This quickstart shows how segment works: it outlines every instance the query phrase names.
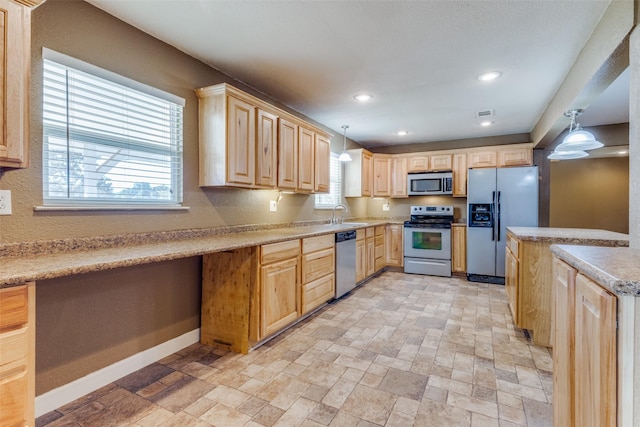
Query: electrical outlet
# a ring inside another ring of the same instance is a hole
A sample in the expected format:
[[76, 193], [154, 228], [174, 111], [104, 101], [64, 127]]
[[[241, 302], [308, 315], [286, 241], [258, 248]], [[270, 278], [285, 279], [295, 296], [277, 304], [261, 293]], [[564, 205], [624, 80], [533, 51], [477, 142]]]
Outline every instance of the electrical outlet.
[[271, 200], [270, 203], [270, 211], [272, 212], [276, 212], [277, 210], [277, 201]]
[[383, 211], [389, 211], [390, 209], [390, 205], [388, 204], [383, 204], [382, 207]]
[[0, 215], [11, 215], [12, 213], [11, 195], [11, 191], [9, 190], [0, 190]]

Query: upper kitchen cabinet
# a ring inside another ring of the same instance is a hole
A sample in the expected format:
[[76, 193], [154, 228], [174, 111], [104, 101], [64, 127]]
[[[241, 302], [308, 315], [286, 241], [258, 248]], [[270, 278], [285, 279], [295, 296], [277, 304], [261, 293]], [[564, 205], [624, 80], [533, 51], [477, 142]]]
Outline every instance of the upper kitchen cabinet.
[[316, 156], [316, 139], [328, 139], [328, 135], [311, 125], [282, 110], [225, 83], [195, 90], [199, 101], [200, 158], [200, 186], [223, 186], [245, 188], [269, 188], [305, 192], [324, 191], [321, 185], [316, 188], [315, 180], [316, 170], [329, 170], [329, 155]]
[[416, 154], [412, 154], [407, 157], [407, 172], [410, 173], [426, 172], [429, 168], [429, 156], [424, 153], [418, 153]]
[[440, 155], [433, 155], [429, 156], [429, 171], [448, 171], [452, 170], [452, 154], [442, 154]]
[[492, 168], [497, 167], [497, 154], [496, 150], [492, 149], [488, 149], [480, 151], [473, 151], [468, 153], [468, 168]]
[[452, 167], [453, 183], [453, 197], [467, 197], [467, 155], [464, 153], [456, 153], [452, 155], [453, 169]]
[[330, 139], [317, 133], [315, 136], [315, 177], [314, 192], [319, 193], [328, 193], [330, 190]]
[[404, 197], [408, 197], [407, 184], [407, 158], [403, 157], [395, 157], [395, 155], [392, 159], [391, 168], [392, 177], [391, 190], [391, 197], [398, 198]]
[[524, 166], [529, 166], [533, 164], [532, 144], [528, 143], [523, 144], [487, 147], [483, 147], [479, 149], [473, 149], [469, 151], [467, 160], [469, 168]]
[[390, 155], [382, 154], [373, 154], [373, 197], [391, 197], [391, 172], [392, 158]]
[[31, 43], [30, 42], [31, 28], [30, 30], [31, 7], [41, 4], [41, 0], [23, 0], [19, 1], [7, 0], [0, 0], [0, 38], [0, 68], [0, 117], [0, 167], [24, 168], [28, 166], [29, 130], [29, 96]]
[[350, 154], [352, 161], [345, 164], [345, 197], [369, 197], [372, 195], [373, 177], [373, 158], [372, 153], [364, 149], [352, 149], [346, 151]]
[[452, 154], [440, 154], [418, 153], [413, 153], [407, 157], [407, 172], [410, 173], [446, 171], [452, 170]]
[[533, 158], [532, 147], [528, 144], [525, 146], [518, 146], [514, 148], [503, 148], [498, 151], [498, 167], [519, 166], [528, 166], [533, 164]]

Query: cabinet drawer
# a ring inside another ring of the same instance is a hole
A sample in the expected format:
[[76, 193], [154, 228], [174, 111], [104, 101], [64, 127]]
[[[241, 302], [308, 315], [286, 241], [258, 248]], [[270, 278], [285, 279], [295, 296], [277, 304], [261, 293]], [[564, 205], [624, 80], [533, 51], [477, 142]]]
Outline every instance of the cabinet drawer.
[[261, 264], [266, 264], [277, 261], [294, 257], [300, 254], [300, 240], [297, 239], [287, 241], [264, 245], [261, 246], [261, 256], [260, 260]]
[[376, 238], [380, 236], [384, 236], [386, 226], [384, 225], [380, 225], [382, 226], [376, 226], [375, 229], [375, 234]]
[[507, 246], [511, 251], [513, 255], [517, 258], [519, 258], [519, 241], [511, 236], [512, 235], [508, 235], [507, 238]]
[[376, 238], [376, 242], [374, 251], [374, 255], [375, 259], [382, 258], [384, 259], [384, 245], [382, 244], [378, 244], [378, 238]]
[[365, 239], [366, 230], [364, 229], [359, 229], [357, 230], [356, 231], [356, 241], [360, 241]]
[[365, 229], [365, 234], [366, 238], [370, 238], [374, 237], [375, 232], [375, 228], [373, 227], [369, 227]]
[[2, 366], [20, 359], [24, 359], [26, 356], [28, 344], [28, 339], [27, 328], [23, 328], [0, 334], [0, 371]]
[[27, 323], [28, 319], [28, 305], [27, 286], [25, 285], [0, 290], [0, 331], [11, 328], [19, 327]]
[[335, 242], [335, 234], [328, 234], [328, 235], [306, 238], [302, 239], [302, 253], [305, 254], [316, 251], [333, 247]]
[[28, 377], [26, 370], [17, 370], [5, 377], [0, 372], [0, 404], [2, 405], [0, 411], [0, 426], [22, 426], [30, 424], [25, 419], [27, 404], [27, 399]]
[[302, 286], [302, 314], [306, 313], [316, 308], [322, 304], [330, 300], [335, 294], [334, 274], [329, 275]]
[[302, 283], [307, 283], [334, 272], [335, 268], [335, 262], [334, 249], [330, 248], [308, 254], [303, 255], [302, 266]]
[[377, 257], [376, 256], [374, 266], [375, 264], [375, 271], [378, 271], [385, 267], [385, 260], [383, 256], [381, 257]]

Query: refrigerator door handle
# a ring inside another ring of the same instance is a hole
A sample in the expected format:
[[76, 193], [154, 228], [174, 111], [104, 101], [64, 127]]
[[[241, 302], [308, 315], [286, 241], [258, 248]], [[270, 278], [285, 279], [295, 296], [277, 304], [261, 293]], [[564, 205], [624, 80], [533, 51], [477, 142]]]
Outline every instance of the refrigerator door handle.
[[492, 229], [491, 238], [492, 241], [495, 241], [495, 234], [496, 236], [495, 227], [495, 211], [494, 213], [496, 198], [496, 193], [494, 190], [492, 193], [491, 214], [491, 225]]
[[497, 210], [496, 214], [497, 218], [497, 241], [501, 241], [501, 193], [499, 190], [497, 193]]

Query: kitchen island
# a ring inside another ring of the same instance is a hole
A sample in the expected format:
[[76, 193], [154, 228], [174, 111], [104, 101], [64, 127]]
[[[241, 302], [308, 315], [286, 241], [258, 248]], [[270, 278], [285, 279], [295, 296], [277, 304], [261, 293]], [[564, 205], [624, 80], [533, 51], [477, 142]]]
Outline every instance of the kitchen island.
[[640, 250], [621, 247], [604, 247], [565, 245], [552, 245], [554, 280], [554, 340], [553, 362], [554, 382], [553, 399], [554, 425], [633, 426], [640, 424], [640, 317]]
[[628, 235], [604, 230], [563, 228], [525, 227], [507, 227], [507, 247], [505, 259], [506, 267], [505, 287], [510, 308], [516, 326], [529, 331], [535, 344], [550, 347], [551, 343], [552, 311], [553, 256], [550, 249], [551, 244], [565, 244], [616, 247], [626, 247], [629, 243]]

